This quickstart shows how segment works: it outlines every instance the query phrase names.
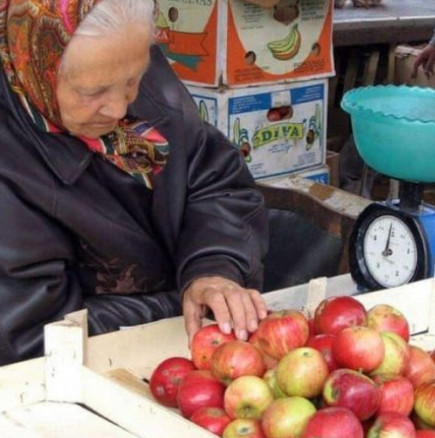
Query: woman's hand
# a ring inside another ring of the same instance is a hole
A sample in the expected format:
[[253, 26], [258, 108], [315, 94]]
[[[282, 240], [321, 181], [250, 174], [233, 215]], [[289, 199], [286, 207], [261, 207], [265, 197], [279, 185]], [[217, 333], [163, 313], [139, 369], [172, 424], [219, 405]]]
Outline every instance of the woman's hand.
[[424, 74], [428, 79], [434, 75], [435, 51], [435, 46], [428, 44], [425, 48], [416, 59], [414, 63], [411, 78], [415, 78], [417, 75], [419, 67], [422, 66]]
[[249, 335], [257, 329], [259, 320], [264, 319], [267, 315], [267, 310], [266, 305], [261, 295], [257, 290], [244, 288], [229, 279], [216, 276], [214, 277], [204, 277], [194, 280], [184, 292], [183, 301], [183, 311], [185, 322], [186, 331], [189, 339], [189, 346], [194, 334], [202, 327], [202, 319], [206, 314], [208, 310], [212, 311], [218, 325], [223, 333], [230, 333], [233, 327], [238, 339], [247, 340]]

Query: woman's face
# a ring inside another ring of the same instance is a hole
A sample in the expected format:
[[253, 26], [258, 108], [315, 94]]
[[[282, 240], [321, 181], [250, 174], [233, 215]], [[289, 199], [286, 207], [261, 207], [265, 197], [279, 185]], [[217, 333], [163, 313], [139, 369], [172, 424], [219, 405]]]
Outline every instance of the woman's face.
[[57, 98], [63, 126], [73, 135], [91, 138], [96, 138], [108, 133], [114, 129], [120, 119], [125, 117], [127, 106], [136, 99], [140, 80], [147, 68], [149, 61], [150, 36], [146, 26], [140, 26], [134, 23], [128, 30], [116, 32], [112, 35], [101, 37], [77, 36], [72, 39], [67, 48], [63, 65], [58, 75], [57, 92]]

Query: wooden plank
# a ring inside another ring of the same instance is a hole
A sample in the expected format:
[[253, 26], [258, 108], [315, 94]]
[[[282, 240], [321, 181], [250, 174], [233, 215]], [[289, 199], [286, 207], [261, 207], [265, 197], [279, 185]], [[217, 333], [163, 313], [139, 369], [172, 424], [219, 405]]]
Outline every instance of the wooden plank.
[[[331, 186], [317, 183], [299, 176], [286, 176], [258, 183], [257, 186], [265, 197], [267, 205], [271, 208], [291, 209], [296, 211], [322, 228], [340, 235], [339, 226], [335, 223], [340, 221], [343, 216], [350, 218], [353, 222], [362, 211], [365, 208], [373, 202], [373, 201]], [[314, 213], [318, 213], [318, 217], [313, 218]]]
[[432, 296], [432, 279], [427, 279], [403, 286], [355, 296], [355, 298], [363, 304], [368, 309], [377, 304], [390, 304], [402, 312], [409, 322], [411, 334], [416, 334], [424, 332], [428, 330], [430, 318], [430, 303]]
[[96, 371], [103, 372], [119, 368], [125, 368], [133, 374], [142, 378], [149, 378], [155, 367], [164, 359], [170, 356], [177, 356], [190, 357], [187, 336], [184, 327], [183, 317], [179, 317], [166, 319], [98, 336], [88, 338], [87, 366]]
[[372, 50], [369, 55], [369, 59], [365, 63], [363, 75], [362, 80], [362, 85], [365, 86], [374, 85], [378, 68], [380, 54], [379, 50]]
[[40, 435], [33, 431], [29, 430], [20, 424], [16, 424], [15, 420], [9, 419], [3, 412], [0, 416], [0, 430], [2, 438], [40, 438]]
[[110, 370], [104, 374], [111, 379], [128, 388], [132, 391], [138, 394], [146, 397], [152, 400], [153, 398], [149, 386], [141, 377], [137, 376], [131, 372], [126, 369], [116, 369], [114, 370]]
[[[308, 302], [308, 283], [288, 288], [286, 288], [263, 294], [263, 296], [269, 309], [273, 310], [277, 310], [289, 308], [300, 309], [313, 309]], [[337, 295], [356, 295], [358, 292], [357, 287], [349, 274], [345, 274], [327, 280], [325, 296], [329, 297]]]
[[396, 67], [396, 46], [395, 44], [391, 44], [389, 45], [388, 58], [388, 66], [387, 75], [384, 82], [386, 85], [390, 84], [394, 84]]
[[217, 438], [213, 434], [184, 418], [178, 413], [159, 404], [136, 390], [132, 391], [130, 385], [126, 386], [118, 381], [111, 379], [84, 367], [83, 371], [84, 389], [84, 403], [88, 407], [134, 434], [142, 438], [170, 437], [185, 438]]
[[65, 320], [46, 325], [44, 329], [44, 342], [46, 361], [46, 396], [47, 400], [55, 401], [74, 402], [81, 402], [82, 396], [82, 387], [81, 370], [84, 360], [84, 331], [82, 326], [73, 321], [66, 319]]
[[343, 93], [344, 94], [355, 87], [356, 81], [358, 74], [358, 70], [360, 59], [359, 53], [357, 49], [352, 49], [350, 52], [350, 56], [348, 60], [346, 71], [344, 76]]
[[0, 414], [0, 430], [2, 438], [75, 438], [79, 437], [100, 438], [134, 438], [135, 436], [110, 422], [92, 413], [88, 410], [75, 404], [61, 403], [48, 403], [33, 404], [24, 408], [14, 409]]
[[45, 368], [46, 358], [38, 358], [31, 360], [25, 361], [6, 366], [0, 367], [0, 412], [4, 410], [39, 402], [45, 400]]
[[308, 317], [312, 317], [314, 313], [314, 309], [320, 304], [320, 302], [326, 298], [327, 290], [327, 277], [320, 277], [322, 278], [312, 279], [308, 284], [306, 311]]

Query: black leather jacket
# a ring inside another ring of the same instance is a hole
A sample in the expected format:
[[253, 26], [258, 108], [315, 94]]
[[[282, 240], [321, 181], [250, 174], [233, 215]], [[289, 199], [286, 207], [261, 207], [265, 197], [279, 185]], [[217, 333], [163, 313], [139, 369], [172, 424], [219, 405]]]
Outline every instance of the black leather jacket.
[[222, 275], [246, 286], [260, 289], [262, 280], [262, 257], [266, 250], [267, 238], [266, 212], [263, 201], [238, 151], [215, 129], [200, 120], [194, 103], [157, 48], [153, 46], [151, 67], [141, 83], [139, 97], [129, 110], [130, 114], [149, 120], [170, 143], [170, 154], [164, 171], [155, 178], [153, 191], [92, 152], [79, 140], [66, 134], [58, 135], [43, 133], [33, 124], [9, 87], [2, 72], [0, 80], [0, 365], [42, 354], [42, 326], [77, 309], [88, 308], [90, 333], [95, 334], [118, 329], [122, 325], [131, 325], [180, 314], [180, 293], [192, 279], [205, 275]]

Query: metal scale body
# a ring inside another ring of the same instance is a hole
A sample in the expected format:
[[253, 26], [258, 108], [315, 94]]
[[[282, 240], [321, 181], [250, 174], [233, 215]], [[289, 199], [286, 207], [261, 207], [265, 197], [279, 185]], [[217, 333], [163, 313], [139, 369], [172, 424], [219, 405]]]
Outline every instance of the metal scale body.
[[355, 142], [358, 152], [367, 165], [378, 172], [400, 182], [399, 198], [371, 204], [360, 214], [354, 225], [349, 244], [349, 263], [352, 276], [362, 290], [374, 290], [398, 286], [429, 277], [434, 276], [435, 250], [435, 206], [423, 202], [423, 188], [426, 183], [435, 183], [435, 90], [428, 88], [389, 85], [356, 88], [344, 94], [341, 107], [350, 114]]
[[422, 202], [423, 184], [402, 182], [399, 199], [371, 204], [361, 213], [356, 222], [350, 239], [349, 254], [349, 262], [352, 276], [360, 287], [370, 290], [393, 287], [426, 278], [434, 275], [435, 239], [435, 206]]

